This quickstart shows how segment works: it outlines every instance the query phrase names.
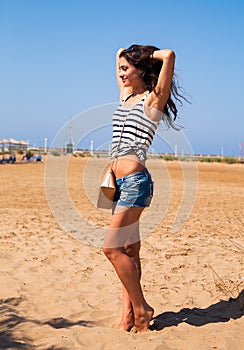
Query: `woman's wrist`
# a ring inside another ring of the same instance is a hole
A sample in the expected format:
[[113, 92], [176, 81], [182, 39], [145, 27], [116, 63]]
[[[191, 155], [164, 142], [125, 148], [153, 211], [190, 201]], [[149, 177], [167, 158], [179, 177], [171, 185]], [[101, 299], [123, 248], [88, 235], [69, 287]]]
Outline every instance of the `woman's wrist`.
[[155, 52], [159, 50], [155, 50], [150, 56], [151, 59], [155, 59]]
[[118, 56], [122, 53], [121, 52], [125, 50], [124, 48], [119, 48], [121, 49], [118, 49], [117, 54]]

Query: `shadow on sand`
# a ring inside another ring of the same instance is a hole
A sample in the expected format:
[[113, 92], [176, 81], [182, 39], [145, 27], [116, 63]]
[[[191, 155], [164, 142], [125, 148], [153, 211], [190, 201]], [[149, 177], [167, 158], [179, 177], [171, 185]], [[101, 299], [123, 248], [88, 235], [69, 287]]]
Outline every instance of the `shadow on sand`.
[[154, 317], [153, 322], [152, 329], [159, 331], [166, 327], [177, 326], [181, 323], [186, 323], [195, 326], [201, 326], [212, 323], [227, 322], [231, 319], [236, 319], [241, 318], [244, 314], [244, 290], [242, 290], [236, 299], [231, 298], [227, 301], [221, 301], [208, 307], [204, 309], [196, 308], [184, 308], [177, 312], [165, 312]]
[[[153, 320], [154, 322], [150, 329], [159, 331], [165, 328], [165, 327], [176, 326], [183, 322], [195, 326], [201, 326], [212, 323], [227, 322], [231, 319], [237, 319], [244, 316], [244, 289], [236, 299], [231, 298], [227, 301], [221, 301], [204, 309], [196, 308], [184, 308], [177, 312], [165, 312], [156, 316]], [[20, 338], [15, 335], [15, 327], [23, 323], [27, 322], [42, 326], [43, 325], [48, 325], [56, 329], [67, 328], [77, 325], [84, 327], [91, 327], [95, 325], [91, 322], [81, 320], [74, 322], [65, 318], [54, 318], [44, 322], [37, 320], [29, 319], [19, 316], [15, 308], [24, 300], [21, 298], [9, 298], [4, 300], [0, 300], [0, 350], [7, 349], [32, 350], [33, 347], [31, 339], [25, 338]], [[64, 348], [60, 347], [51, 346], [51, 348], [46, 350], [65, 350]], [[39, 347], [35, 347], [36, 350]]]
[[[15, 327], [23, 323], [27, 322], [42, 326], [43, 325], [49, 325], [49, 326], [57, 329], [62, 328], [68, 328], [77, 325], [85, 327], [92, 327], [92, 322], [80, 320], [76, 322], [60, 317], [61, 318], [54, 318], [44, 322], [37, 320], [30, 319], [19, 316], [15, 308], [24, 300], [21, 298], [9, 298], [4, 300], [0, 300], [0, 350], [7, 349], [33, 350], [32, 340], [22, 337], [21, 339], [15, 335]], [[50, 349], [55, 350], [65, 350], [64, 348], [52, 346]], [[36, 350], [38, 347], [35, 347]]]

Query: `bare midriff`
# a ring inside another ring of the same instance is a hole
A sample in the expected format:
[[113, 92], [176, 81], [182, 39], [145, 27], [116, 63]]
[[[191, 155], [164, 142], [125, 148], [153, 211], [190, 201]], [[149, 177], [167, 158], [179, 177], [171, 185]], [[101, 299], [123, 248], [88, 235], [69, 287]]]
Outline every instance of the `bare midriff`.
[[116, 158], [114, 160], [112, 164], [112, 168], [116, 178], [121, 178], [128, 175], [136, 172], [143, 171], [145, 168], [145, 160], [140, 160], [137, 156], [136, 154], [132, 153], [127, 155]]

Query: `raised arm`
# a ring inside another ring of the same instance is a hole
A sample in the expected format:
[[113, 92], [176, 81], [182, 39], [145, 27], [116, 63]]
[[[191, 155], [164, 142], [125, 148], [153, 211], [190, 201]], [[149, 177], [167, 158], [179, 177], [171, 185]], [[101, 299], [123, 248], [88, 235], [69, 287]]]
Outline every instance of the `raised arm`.
[[[168, 49], [158, 50], [154, 51], [152, 55], [152, 59], [156, 59], [162, 61], [163, 63], [158, 79], [157, 84], [155, 88], [148, 97], [147, 106], [152, 112], [152, 108], [158, 111], [163, 112], [165, 106], [169, 97], [172, 80], [174, 72], [175, 54], [172, 50]], [[160, 119], [160, 116], [157, 118], [153, 112], [154, 116], [153, 119]], [[149, 114], [151, 114], [150, 112], [149, 110]]]

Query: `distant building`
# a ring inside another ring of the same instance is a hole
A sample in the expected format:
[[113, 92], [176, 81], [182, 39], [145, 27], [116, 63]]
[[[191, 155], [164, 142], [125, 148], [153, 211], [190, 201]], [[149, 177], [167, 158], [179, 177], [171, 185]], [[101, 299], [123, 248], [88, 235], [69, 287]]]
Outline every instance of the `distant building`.
[[65, 143], [65, 154], [73, 154], [75, 150], [75, 144], [73, 143]]

